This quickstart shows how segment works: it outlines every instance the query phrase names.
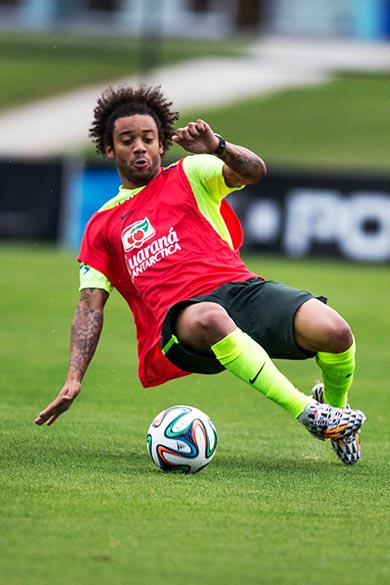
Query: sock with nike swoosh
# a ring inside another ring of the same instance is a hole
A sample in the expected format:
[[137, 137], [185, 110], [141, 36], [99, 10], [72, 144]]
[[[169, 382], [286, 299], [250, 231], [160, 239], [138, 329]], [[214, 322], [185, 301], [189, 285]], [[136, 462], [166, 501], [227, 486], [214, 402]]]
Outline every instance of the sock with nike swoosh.
[[226, 369], [256, 389], [283, 408], [296, 418], [301, 414], [311, 398], [302, 393], [279, 371], [263, 348], [241, 329], [237, 329], [215, 344], [211, 348], [217, 358]]
[[325, 352], [318, 352], [316, 358], [318, 366], [322, 369], [324, 386], [324, 399], [326, 403], [336, 407], [344, 407], [348, 401], [348, 392], [352, 384], [355, 370], [355, 359], [356, 347], [355, 340], [353, 337], [353, 342], [349, 349], [342, 353], [337, 354], [333, 354]]

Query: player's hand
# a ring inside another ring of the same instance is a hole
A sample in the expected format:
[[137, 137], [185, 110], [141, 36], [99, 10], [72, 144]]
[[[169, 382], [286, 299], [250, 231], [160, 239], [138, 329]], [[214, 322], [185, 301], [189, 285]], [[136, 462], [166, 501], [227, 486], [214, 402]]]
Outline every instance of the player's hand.
[[34, 422], [38, 425], [46, 424], [49, 425], [53, 424], [58, 417], [69, 408], [80, 392], [81, 388], [81, 383], [77, 381], [67, 382], [61, 390], [57, 397], [38, 415]]
[[185, 150], [194, 154], [211, 154], [216, 150], [219, 144], [219, 140], [215, 135], [210, 126], [203, 120], [200, 119], [195, 122], [189, 122], [185, 127], [177, 129], [175, 134], [172, 136], [172, 140], [184, 148]]

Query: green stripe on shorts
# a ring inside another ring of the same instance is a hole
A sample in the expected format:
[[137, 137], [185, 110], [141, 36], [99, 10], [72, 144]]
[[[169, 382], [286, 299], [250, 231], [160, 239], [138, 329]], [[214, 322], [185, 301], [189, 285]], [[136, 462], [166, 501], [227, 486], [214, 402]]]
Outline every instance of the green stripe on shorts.
[[169, 340], [164, 346], [162, 349], [162, 352], [165, 356], [168, 352], [174, 344], [178, 344], [179, 342], [179, 341], [176, 336], [172, 334], [171, 338]]

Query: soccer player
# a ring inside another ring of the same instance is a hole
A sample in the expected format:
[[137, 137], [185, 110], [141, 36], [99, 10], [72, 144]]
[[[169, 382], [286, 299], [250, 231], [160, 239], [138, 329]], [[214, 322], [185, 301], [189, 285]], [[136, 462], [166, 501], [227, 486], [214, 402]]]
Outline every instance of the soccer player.
[[[98, 100], [90, 133], [99, 153], [115, 162], [122, 183], [119, 193], [92, 216], [86, 228], [78, 257], [80, 264], [80, 297], [72, 322], [69, 370], [63, 387], [58, 395], [36, 418], [36, 424], [52, 424], [73, 402], [81, 390], [81, 383], [93, 356], [102, 330], [105, 304], [113, 287], [125, 298], [133, 314], [137, 333], [140, 380], [144, 387], [158, 385], [192, 372], [214, 374], [227, 370], [285, 409], [319, 439], [329, 439], [339, 458], [346, 464], [354, 464], [360, 457], [359, 433], [366, 416], [360, 411], [351, 409], [347, 403], [355, 367], [355, 343], [350, 327], [340, 315], [326, 304], [326, 299], [259, 276], [246, 267], [238, 252], [242, 237], [238, 219], [225, 200], [226, 194], [262, 180], [267, 170], [262, 159], [250, 150], [226, 141], [201, 119], [174, 130], [174, 124], [179, 116], [160, 88], [143, 86], [107, 89]], [[314, 387], [310, 396], [300, 392], [274, 365], [272, 358], [300, 359], [315, 358], [322, 372], [323, 383]], [[162, 156], [174, 141], [190, 154], [167, 168], [161, 167]]]

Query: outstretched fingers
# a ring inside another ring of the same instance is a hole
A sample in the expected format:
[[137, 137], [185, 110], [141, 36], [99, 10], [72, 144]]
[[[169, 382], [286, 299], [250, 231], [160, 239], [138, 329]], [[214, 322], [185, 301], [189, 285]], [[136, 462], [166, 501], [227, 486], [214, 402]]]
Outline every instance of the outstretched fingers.
[[79, 383], [71, 388], [66, 387], [62, 389], [58, 396], [42, 411], [39, 413], [34, 422], [38, 425], [46, 424], [49, 426], [54, 423], [57, 418], [66, 411], [68, 410], [79, 393], [81, 387]]

